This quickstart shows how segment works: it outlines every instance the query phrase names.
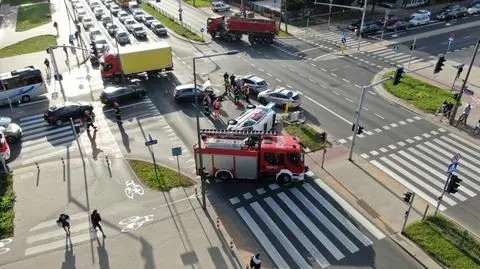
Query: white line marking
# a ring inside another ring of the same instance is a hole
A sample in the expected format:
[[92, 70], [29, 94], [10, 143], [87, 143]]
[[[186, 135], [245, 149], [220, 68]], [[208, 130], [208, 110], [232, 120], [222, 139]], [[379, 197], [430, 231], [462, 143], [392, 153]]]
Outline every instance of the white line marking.
[[338, 76], [334, 73], [329, 73], [332, 75], [330, 76], [336, 77]]
[[411, 123], [411, 122], [415, 121], [409, 118], [407, 118], [406, 121]]
[[287, 84], [286, 87], [290, 88], [294, 88], [293, 87]]
[[[284, 193], [279, 193], [277, 196], [284, 202], [291, 211], [295, 213], [297, 217], [312, 233], [318, 240], [321, 244], [325, 246], [332, 255], [338, 260], [342, 259], [345, 257], [337, 247], [331, 242], [311, 220], [309, 216], [308, 218], [299, 207]], [[290, 268], [289, 266], [284, 268]]]
[[438, 135], [439, 133], [437, 131], [433, 130], [429, 132], [433, 135]]
[[406, 139], [406, 142], [411, 143], [409, 144], [416, 142], [414, 140], [409, 138], [410, 139]]
[[258, 226], [254, 220], [244, 207], [242, 207], [237, 209], [237, 211], [241, 217], [264, 248], [272, 260], [277, 266], [279, 268], [288, 268], [290, 267], [283, 258], [273, 245], [269, 240], [267, 236], [263, 233], [262, 229]]
[[337, 91], [333, 91], [331, 92], [338, 96], [340, 96], [340, 93], [336, 92]]
[[386, 125], [382, 127], [383, 129], [387, 130], [392, 129], [387, 125]]
[[373, 150], [369, 152], [371, 153], [370, 154], [374, 156], [378, 155], [379, 153], [377, 151]]
[[399, 124], [401, 125], [405, 125], [408, 124], [404, 121], [399, 121]]
[[351, 82], [347, 79], [343, 78], [342, 80], [347, 83], [349, 83]]
[[321, 71], [326, 72], [327, 72], [327, 70], [323, 68], [320, 68]]
[[321, 107], [325, 110], [329, 112], [339, 118], [345, 122], [350, 126], [351, 124], [351, 122], [345, 118], [341, 116], [332, 110], [323, 105], [319, 103], [315, 100], [312, 98], [308, 96], [305, 96], [303, 97], [311, 101]]
[[380, 150], [380, 151], [384, 153], [388, 151], [389, 150], [383, 147], [382, 147], [378, 149]]
[[394, 128], [399, 126], [395, 123], [391, 123], [390, 126]]
[[282, 81], [281, 80], [277, 78], [276, 81], [281, 83]]
[[338, 143], [343, 144], [347, 142], [345, 139], [340, 139], [339, 138]]
[[396, 149], [396, 146], [392, 144], [393, 145], [389, 145], [388, 147], [393, 150]]
[[418, 116], [415, 116], [414, 119], [419, 120], [422, 118]]
[[415, 136], [414, 139], [418, 141], [422, 140], [422, 137], [419, 136]]
[[364, 153], [360, 155], [362, 158], [367, 159], [369, 158], [369, 155]]
[[372, 91], [369, 90], [368, 92], [373, 95], [376, 95], [376, 93]]
[[432, 137], [431, 136], [431, 135], [427, 133], [425, 133], [421, 135], [424, 136], [426, 138]]
[[407, 144], [401, 141], [396, 143], [398, 144], [398, 145], [402, 147], [406, 145]]
[[353, 103], [353, 100], [352, 100], [348, 98], [345, 97], [343, 98], [352, 103]]
[[260, 68], [257, 69], [261, 72], [264, 72], [264, 69]]
[[[61, 248], [65, 248], [65, 239], [61, 239], [50, 243], [28, 248], [25, 251], [25, 256], [27, 256], [50, 250]], [[93, 236], [89, 233], [85, 233], [87, 234], [83, 234], [76, 236], [70, 237], [70, 239], [72, 243], [72, 245], [77, 244], [84, 241], [93, 240], [95, 239], [95, 236]]]
[[272, 77], [272, 74], [271, 74], [267, 72], [266, 74], [271, 77]]
[[361, 88], [361, 86], [357, 84], [354, 84], [355, 87], [360, 88]]
[[[322, 189], [334, 200], [347, 212], [355, 219], [359, 222], [373, 235], [379, 240], [383, 239], [386, 236], [381, 231], [366, 218], [361, 214], [346, 201], [340, 196], [332, 189], [320, 179], [316, 178], [315, 181], [320, 187]], [[296, 210], [292, 212], [297, 212]]]
[[264, 199], [266, 202], [279, 218], [285, 225], [293, 234], [305, 248], [315, 259], [315, 261], [319, 264], [324, 268], [330, 265], [326, 259], [314, 245], [301, 230], [289, 217], [275, 201], [270, 197]]
[[377, 133], [379, 133], [383, 131], [379, 128], [377, 128], [373, 130]]
[[376, 116], [384, 120], [385, 118], [376, 113], [375, 112], [375, 116]]

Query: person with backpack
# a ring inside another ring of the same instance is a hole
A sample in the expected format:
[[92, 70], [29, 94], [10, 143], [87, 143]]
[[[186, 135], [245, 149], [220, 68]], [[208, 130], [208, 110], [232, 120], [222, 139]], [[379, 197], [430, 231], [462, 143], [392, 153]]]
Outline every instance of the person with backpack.
[[89, 132], [90, 131], [90, 127], [93, 127], [95, 131], [97, 131], [97, 127], [93, 124], [95, 116], [96, 115], [92, 112], [94, 111], [85, 111], [87, 127], [87, 131]]
[[70, 218], [67, 214], [62, 213], [59, 217], [57, 221], [56, 221], [58, 225], [62, 227], [65, 231], [67, 236], [70, 236]]
[[95, 232], [98, 230], [95, 228], [99, 227], [98, 228], [102, 233], [102, 235], [105, 239], [106, 237], [106, 235], [104, 233], [102, 228], [100, 224], [101, 218], [101, 217], [97, 210], [96, 209], [91, 213], [91, 217], [92, 227]]

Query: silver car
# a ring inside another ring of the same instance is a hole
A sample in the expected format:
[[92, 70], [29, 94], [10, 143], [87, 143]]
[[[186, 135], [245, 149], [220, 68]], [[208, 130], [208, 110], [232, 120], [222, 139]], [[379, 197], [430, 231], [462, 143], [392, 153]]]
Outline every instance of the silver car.
[[271, 102], [277, 104], [275, 105], [280, 105], [284, 106], [288, 104], [289, 107], [293, 108], [297, 107], [301, 105], [301, 100], [299, 91], [290, 90], [282, 87], [277, 89], [270, 89], [259, 93], [258, 98], [259, 102], [265, 105], [266, 104]]
[[82, 22], [84, 29], [88, 31], [90, 28], [94, 26], [94, 22], [92, 18], [88, 17], [84, 17], [82, 21]]
[[8, 143], [12, 143], [21, 139], [23, 134], [21, 127], [17, 124], [12, 122], [12, 119], [8, 117], [0, 117], [0, 133], [4, 134], [8, 142]]
[[237, 85], [237, 86], [241, 87], [242, 86], [248, 86], [252, 93], [258, 94], [259, 93], [266, 90], [268, 86], [266, 81], [263, 79], [255, 75], [247, 75], [242, 77], [235, 80]]

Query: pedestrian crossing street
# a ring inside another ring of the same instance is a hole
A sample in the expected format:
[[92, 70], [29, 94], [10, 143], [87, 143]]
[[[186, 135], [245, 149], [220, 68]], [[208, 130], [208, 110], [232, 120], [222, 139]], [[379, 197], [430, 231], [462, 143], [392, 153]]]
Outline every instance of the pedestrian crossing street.
[[[71, 232], [71, 236], [69, 241], [66, 240], [65, 232], [62, 227], [57, 226], [56, 219], [51, 219], [40, 223], [29, 230], [28, 235], [25, 240], [26, 246], [24, 256], [28, 256], [37, 255], [46, 252], [61, 249], [67, 249], [67, 244], [72, 246], [89, 241], [92, 241], [102, 237], [101, 231], [94, 232], [91, 228], [88, 211], [70, 215]], [[119, 232], [106, 225], [101, 225], [106, 235], [112, 235]]]
[[[325, 268], [373, 244], [375, 240], [380, 240], [386, 236], [325, 184], [319, 180], [312, 180], [295, 187], [281, 187], [277, 184], [272, 184], [267, 187], [248, 192], [230, 199], [231, 204], [276, 266], [276, 268]], [[348, 212], [348, 215], [342, 212]]]
[[370, 163], [388, 175], [432, 205], [436, 206], [440, 195], [444, 187], [447, 176], [447, 170], [452, 158], [455, 153], [461, 153], [461, 158], [456, 173], [462, 181], [461, 185], [457, 193], [452, 195], [448, 194], [444, 196], [440, 210], [445, 210], [450, 206], [454, 206], [471, 198], [476, 196], [480, 189], [480, 169], [477, 156], [480, 154], [480, 146], [466, 139], [440, 128], [405, 140], [359, 155], [363, 158], [369, 160]]
[[[74, 130], [70, 124], [66, 123], [59, 127], [52, 125], [47, 125], [43, 118], [43, 114], [38, 114], [20, 118], [19, 121], [24, 134], [22, 140], [20, 156], [9, 164], [11, 166], [23, 166], [54, 158], [66, 158], [70, 157], [72, 153], [79, 151], [78, 146], [75, 140]], [[114, 126], [117, 130], [117, 125], [114, 119], [114, 114], [112, 109], [103, 110], [103, 105], [99, 102], [93, 102], [95, 116], [95, 124], [98, 128], [98, 132], [86, 132], [83, 124], [80, 120], [76, 120], [75, 124], [81, 126], [79, 136], [79, 142], [84, 157], [89, 157], [98, 158], [99, 154], [113, 158], [121, 158], [123, 155], [121, 150], [110, 127]], [[151, 117], [150, 121], [162, 122], [166, 123], [155, 106], [149, 98], [145, 97], [137, 102], [121, 106], [122, 111], [132, 106], [141, 106], [141, 109], [130, 110], [128, 114], [126, 113], [122, 114], [126, 126], [129, 126], [130, 122], [136, 123], [135, 119]], [[137, 129], [139, 125], [133, 124]], [[171, 129], [165, 131], [172, 133]]]
[[[419, 58], [414, 55], [411, 55], [410, 51], [404, 52], [397, 51], [392, 48], [394, 47], [381, 47], [370, 50], [364, 51], [359, 52], [367, 56], [381, 60], [390, 64], [402, 64], [407, 65], [410, 61], [410, 64], [414, 64], [419, 62], [426, 61], [426, 59]], [[356, 59], [359, 57], [353, 56], [351, 57]]]

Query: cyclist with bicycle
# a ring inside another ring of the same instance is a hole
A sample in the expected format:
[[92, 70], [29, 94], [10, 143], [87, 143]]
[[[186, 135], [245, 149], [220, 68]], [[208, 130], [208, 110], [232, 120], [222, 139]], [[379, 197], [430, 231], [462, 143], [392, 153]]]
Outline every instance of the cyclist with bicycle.
[[469, 104], [467, 104], [463, 111], [462, 115], [459, 117], [458, 122], [463, 122], [464, 125], [467, 125], [467, 119], [471, 111], [471, 105]]

